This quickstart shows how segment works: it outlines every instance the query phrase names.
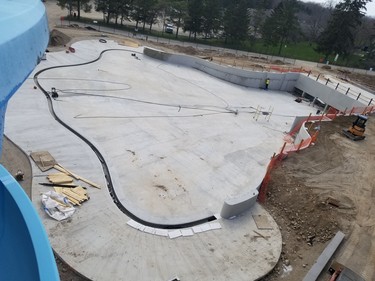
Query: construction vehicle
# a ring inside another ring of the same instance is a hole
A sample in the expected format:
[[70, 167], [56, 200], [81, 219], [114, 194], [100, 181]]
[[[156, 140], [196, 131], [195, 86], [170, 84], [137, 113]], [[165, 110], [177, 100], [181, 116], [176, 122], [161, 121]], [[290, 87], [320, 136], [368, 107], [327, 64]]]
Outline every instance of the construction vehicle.
[[365, 137], [364, 133], [365, 131], [366, 123], [368, 119], [368, 117], [363, 115], [358, 115], [356, 120], [353, 122], [351, 127], [347, 130], [343, 129], [343, 134], [347, 137], [354, 141], [363, 140]]

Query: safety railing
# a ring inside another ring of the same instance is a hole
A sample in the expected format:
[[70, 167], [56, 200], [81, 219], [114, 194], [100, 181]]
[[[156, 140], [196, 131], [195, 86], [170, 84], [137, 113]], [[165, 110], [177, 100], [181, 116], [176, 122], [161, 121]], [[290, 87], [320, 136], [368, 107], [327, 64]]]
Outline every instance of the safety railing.
[[[352, 98], [370, 106], [371, 105], [375, 105], [375, 102], [372, 93], [368, 94], [363, 94], [368, 91], [363, 90], [362, 92], [361, 92], [345, 85], [339, 82], [335, 82], [329, 79], [330, 78], [325, 78], [323, 74], [319, 73], [316, 77], [316, 81], [317, 81], [335, 90]], [[307, 76], [311, 76], [312, 72], [309, 72]]]

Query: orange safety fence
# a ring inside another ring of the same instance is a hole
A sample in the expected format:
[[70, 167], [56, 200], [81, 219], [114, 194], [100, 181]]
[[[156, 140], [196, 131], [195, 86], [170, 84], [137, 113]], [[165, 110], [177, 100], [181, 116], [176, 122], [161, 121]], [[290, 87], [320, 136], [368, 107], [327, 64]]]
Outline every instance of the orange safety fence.
[[330, 107], [327, 111], [327, 113], [325, 114], [329, 115], [333, 114], [336, 115], [340, 113], [341, 112], [337, 109], [333, 107]]
[[337, 116], [337, 112], [328, 114], [325, 115], [323, 114], [319, 116], [309, 116], [299, 121], [286, 136], [284, 139], [289, 143], [285, 142], [279, 154], [274, 154], [269, 163], [267, 167], [266, 173], [264, 178], [261, 184], [259, 189], [258, 202], [263, 203], [266, 201], [267, 192], [267, 188], [271, 177], [271, 173], [272, 169], [292, 152], [297, 152], [302, 149], [308, 148], [312, 143], [316, 142], [319, 131], [317, 131], [311, 136], [305, 139], [303, 139], [298, 143], [291, 143], [291, 141], [300, 130], [303, 125], [307, 122], [312, 121], [329, 121], [333, 119]]
[[353, 107], [352, 109], [342, 112], [334, 108], [331, 108], [324, 114], [316, 116], [309, 116], [299, 121], [284, 138], [284, 144], [281, 149], [279, 154], [274, 154], [271, 159], [267, 167], [266, 173], [264, 178], [261, 184], [259, 189], [258, 202], [263, 203], [266, 201], [267, 193], [267, 189], [269, 182], [271, 178], [271, 172], [274, 167], [284, 159], [292, 152], [297, 152], [302, 149], [308, 148], [311, 144], [316, 142], [320, 130], [316, 130], [313, 135], [305, 139], [303, 139], [298, 143], [293, 143], [295, 137], [300, 130], [302, 126], [306, 123], [310, 121], [331, 121], [336, 118], [337, 115], [370, 114], [375, 113], [375, 106], [367, 106], [365, 107]]
[[375, 113], [375, 106], [368, 106], [364, 107], [354, 107], [350, 110], [347, 110], [343, 112], [344, 115], [349, 114], [347, 115], [360, 114], [365, 115]]
[[311, 115], [299, 121], [297, 125], [295, 125], [292, 129], [283, 139], [287, 141], [291, 137], [294, 137], [299, 131], [302, 125], [307, 122], [312, 121], [330, 121], [334, 119], [337, 115], [335, 112], [335, 114], [329, 113], [331, 114], [324, 114], [315, 116], [311, 116]]

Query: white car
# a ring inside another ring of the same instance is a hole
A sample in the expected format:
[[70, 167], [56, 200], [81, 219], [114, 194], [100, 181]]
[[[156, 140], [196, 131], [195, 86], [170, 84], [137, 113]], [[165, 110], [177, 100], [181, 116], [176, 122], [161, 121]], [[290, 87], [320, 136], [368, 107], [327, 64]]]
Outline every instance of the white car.
[[165, 31], [167, 33], [173, 34], [173, 30], [174, 28], [173, 24], [166, 24]]

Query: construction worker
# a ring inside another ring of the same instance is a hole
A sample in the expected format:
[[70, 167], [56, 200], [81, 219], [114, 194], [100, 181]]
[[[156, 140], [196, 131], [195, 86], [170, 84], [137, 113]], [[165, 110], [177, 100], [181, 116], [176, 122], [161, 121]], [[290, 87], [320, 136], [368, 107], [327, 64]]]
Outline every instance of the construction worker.
[[270, 79], [268, 78], [266, 78], [265, 83], [265, 90], [269, 90], [268, 89], [270, 83]]

